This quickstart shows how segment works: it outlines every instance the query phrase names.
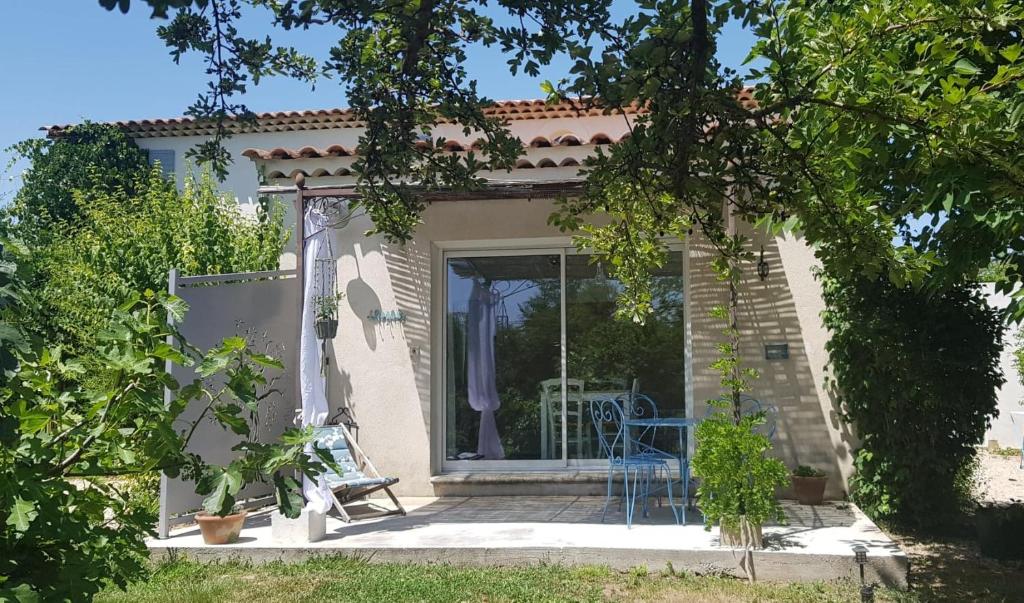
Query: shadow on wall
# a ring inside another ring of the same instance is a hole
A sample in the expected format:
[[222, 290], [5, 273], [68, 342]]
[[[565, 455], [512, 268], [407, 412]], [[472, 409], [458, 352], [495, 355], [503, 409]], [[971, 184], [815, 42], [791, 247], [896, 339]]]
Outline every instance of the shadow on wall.
[[[801, 279], [788, 278], [775, 239], [761, 240], [754, 238], [755, 248], [764, 243], [765, 257], [771, 268], [768, 278], [762, 282], [757, 274], [754, 263], [744, 267], [739, 299], [740, 343], [744, 366], [758, 370], [759, 377], [751, 381], [751, 396], [778, 409], [775, 452], [791, 469], [801, 464], [814, 466], [827, 471], [830, 475], [828, 496], [833, 497], [843, 495], [842, 464], [848, 461], [850, 447], [855, 440], [847, 425], [840, 418], [834, 395], [817, 382], [811, 367], [807, 345], [824, 345], [824, 341], [812, 341], [801, 326], [790, 284]], [[707, 411], [705, 401], [721, 394], [719, 375], [708, 366], [719, 356], [716, 347], [724, 338], [722, 321], [709, 316], [712, 307], [728, 301], [728, 287], [717, 280], [709, 264], [716, 254], [709, 244], [696, 238], [691, 243], [692, 262], [690, 290], [692, 315], [695, 412], [698, 416]], [[784, 360], [765, 360], [764, 345], [772, 343], [787, 343], [790, 357]], [[837, 445], [832, 433], [839, 433]]]
[[349, 244], [347, 249], [342, 250], [342, 255], [349, 255], [355, 259], [356, 278], [349, 280], [345, 288], [346, 302], [361, 322], [366, 345], [371, 352], [377, 349], [378, 341], [375, 325], [368, 318], [371, 312], [381, 308], [381, 300], [377, 294], [364, 278], [362, 266], [368, 253], [363, 247], [377, 247], [368, 251], [379, 251], [379, 245], [366, 241]]
[[429, 244], [415, 239], [402, 246], [394, 245], [383, 245], [381, 249], [387, 268], [395, 298], [397, 309], [403, 312], [406, 318], [402, 326], [410, 356], [425, 429], [430, 426], [430, 403], [431, 389], [429, 368], [431, 363], [429, 318], [431, 310], [430, 300], [431, 264]]
[[[338, 280], [344, 287], [345, 299], [341, 302], [347, 305], [360, 324], [365, 348], [345, 350], [343, 342], [334, 351], [340, 354], [360, 354], [367, 357], [354, 362], [332, 363], [331, 384], [332, 412], [337, 412], [336, 405], [341, 401], [350, 410], [355, 420], [359, 423], [359, 403], [367, 394], [354, 392], [353, 375], [344, 370], [342, 366], [359, 366], [358, 371], [377, 370], [381, 379], [394, 379], [394, 374], [389, 372], [401, 358], [397, 358], [387, 349], [391, 343], [404, 343], [408, 348], [423, 418], [424, 434], [429, 423], [430, 372], [423, 369], [429, 365], [429, 286], [430, 262], [429, 251], [423, 252], [414, 240], [402, 246], [385, 244], [380, 237], [364, 237], [360, 233], [365, 230], [362, 224], [353, 223], [337, 238], [341, 240], [334, 247], [338, 263]], [[405, 320], [381, 322], [370, 317], [373, 313], [396, 310], [404, 314]], [[387, 298], [385, 283], [381, 279], [384, 269], [395, 297], [394, 308]], [[355, 327], [350, 316], [341, 322], [351, 330]], [[355, 381], [365, 380], [366, 374], [359, 374]], [[350, 344], [358, 347], [358, 343], [349, 340]]]

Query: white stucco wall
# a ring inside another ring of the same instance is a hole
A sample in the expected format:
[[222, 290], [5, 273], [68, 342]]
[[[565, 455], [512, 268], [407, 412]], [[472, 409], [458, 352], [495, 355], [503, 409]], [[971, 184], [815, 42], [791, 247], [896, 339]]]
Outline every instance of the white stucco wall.
[[[337, 374], [332, 376], [331, 399], [350, 405], [361, 427], [361, 443], [381, 470], [401, 477], [400, 492], [412, 495], [432, 495], [430, 476], [440, 472], [442, 400], [436, 377], [443, 369], [436, 326], [442, 309], [440, 279], [442, 247], [473, 242], [516, 239], [521, 243], [537, 242], [537, 246], [569, 243], [569, 239], [545, 223], [554, 206], [549, 201], [494, 200], [435, 203], [429, 206], [413, 241], [404, 246], [388, 245], [382, 238], [362, 236], [370, 224], [364, 219], [353, 222], [337, 238], [339, 289], [346, 292], [337, 339], [333, 340]], [[841, 423], [821, 385], [825, 360], [824, 343], [826, 335], [817, 315], [821, 308], [820, 291], [809, 270], [814, 260], [810, 249], [796, 238], [765, 242], [773, 271], [767, 282], [760, 282], [752, 271], [741, 297], [741, 327], [747, 365], [758, 369], [762, 376], [754, 384], [754, 395], [780, 409], [775, 451], [788, 465], [807, 464], [823, 468], [834, 477], [829, 486], [830, 496], [842, 496], [849, 473], [851, 436]], [[705, 401], [719, 394], [718, 375], [709, 368], [722, 327], [707, 316], [711, 308], [725, 299], [726, 291], [710, 272], [711, 253], [696, 240], [691, 245], [690, 317], [693, 327], [693, 385], [695, 414], [702, 415]], [[369, 313], [376, 310], [401, 310], [408, 317], [403, 324], [379, 325], [367, 319]], [[763, 344], [788, 342], [791, 358], [779, 361], [764, 361]]]
[[[338, 263], [338, 286], [347, 295], [341, 306], [339, 336], [334, 340], [330, 384], [332, 406], [349, 405], [360, 426], [360, 443], [383, 473], [400, 477], [399, 493], [410, 495], [432, 495], [431, 476], [441, 471], [441, 399], [435, 377], [442, 371], [438, 330], [441, 299], [440, 280], [442, 247], [448, 244], [512, 239], [569, 245], [569, 238], [546, 224], [553, 207], [551, 200], [519, 199], [430, 203], [413, 240], [404, 246], [389, 244], [381, 237], [364, 237], [371, 224], [363, 216], [335, 235], [334, 248]], [[790, 466], [810, 464], [830, 472], [829, 496], [841, 496], [849, 473], [850, 435], [838, 421], [831, 399], [822, 388], [826, 334], [820, 323], [821, 293], [809, 270], [814, 263], [812, 251], [797, 239], [773, 239], [763, 241], [772, 270], [767, 282], [760, 282], [751, 266], [741, 294], [741, 325], [745, 361], [761, 373], [752, 394], [780, 410], [775, 452]], [[692, 401], [697, 415], [703, 414], [705, 400], [719, 395], [718, 375], [708, 367], [717, 355], [714, 345], [721, 339], [721, 325], [707, 316], [712, 307], [724, 301], [728, 292], [710, 273], [711, 250], [696, 237], [690, 244], [689, 316], [692, 327]], [[355, 147], [359, 130], [343, 129], [235, 135], [225, 143], [235, 160], [222, 188], [238, 196], [242, 205], [253, 205], [259, 181], [254, 163], [240, 155], [245, 148]], [[523, 140], [572, 134], [584, 142], [600, 132], [617, 140], [629, 127], [620, 116], [512, 121], [509, 129]], [[175, 151], [175, 171], [183, 177], [186, 151], [200, 141], [199, 137], [139, 138], [142, 148]], [[367, 317], [373, 311], [401, 310], [407, 317], [404, 323], [378, 324]], [[518, 178], [564, 177], [573, 167], [515, 171]], [[763, 352], [765, 343], [789, 343], [790, 359], [766, 361]], [[274, 160], [266, 165], [286, 172], [291, 166], [310, 165], [312, 160]], [[456, 128], [439, 126], [435, 135], [472, 142]], [[569, 150], [554, 147], [550, 150], [536, 149], [529, 153], [566, 154]], [[287, 258], [282, 267], [292, 267], [294, 258]], [[281, 199], [290, 206], [292, 198]]]
[[[1013, 364], [1013, 350], [1016, 344], [1016, 334], [1020, 327], [1008, 327], [1004, 334], [1004, 348], [1000, 358], [1000, 367], [1006, 380], [998, 395], [999, 416], [992, 423], [985, 437], [985, 444], [995, 441], [1002, 447], [1020, 447], [1024, 430], [1024, 416], [1010, 416], [1013, 411], [1024, 411], [1024, 385], [1021, 378]], [[991, 306], [1004, 309], [1010, 301], [1007, 295], [996, 292], [993, 285], [987, 283], [983, 289]]]

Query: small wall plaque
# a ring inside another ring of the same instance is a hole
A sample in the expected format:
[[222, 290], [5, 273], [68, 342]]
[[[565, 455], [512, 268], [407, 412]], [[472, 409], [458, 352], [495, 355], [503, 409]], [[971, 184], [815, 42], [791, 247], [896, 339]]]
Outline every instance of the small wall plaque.
[[405, 313], [399, 310], [383, 311], [379, 309], [373, 311], [368, 315], [368, 319], [374, 322], [381, 323], [393, 323], [397, 322], [404, 323], [406, 319]]
[[788, 343], [771, 343], [764, 345], [764, 356], [766, 360], [784, 360], [789, 358], [789, 352]]

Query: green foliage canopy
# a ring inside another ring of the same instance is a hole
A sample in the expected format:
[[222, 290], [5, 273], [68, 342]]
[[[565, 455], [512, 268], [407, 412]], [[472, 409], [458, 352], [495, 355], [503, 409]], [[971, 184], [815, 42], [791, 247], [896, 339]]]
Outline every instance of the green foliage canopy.
[[[544, 88], [549, 97], [602, 108], [613, 114], [638, 104], [650, 110], [633, 123], [633, 136], [592, 161], [586, 193], [565, 203], [553, 221], [569, 230], [587, 226], [579, 242], [600, 252], [625, 285], [624, 313], [642, 319], [649, 311], [647, 284], [650, 268], [664, 259], [664, 235], [685, 236], [693, 226], [702, 230], [724, 255], [737, 259], [721, 210], [776, 228], [800, 228], [831, 272], [885, 273], [896, 283], [931, 284], [936, 290], [972, 276], [994, 258], [1008, 263], [1007, 292], [1024, 279], [1024, 211], [1019, 132], [1024, 108], [1023, 6], [1010, 0], [936, 2], [909, 0], [747, 2], [742, 0], [639, 1], [621, 23], [610, 19], [610, 0], [509, 2], [441, 1], [351, 3], [335, 0], [139, 0], [170, 21], [159, 33], [175, 54], [194, 50], [206, 56], [215, 84], [191, 112], [218, 122], [247, 113], [233, 100], [244, 85], [272, 73], [308, 79], [318, 70], [342, 78], [352, 108], [368, 123], [357, 168], [364, 203], [379, 230], [405, 240], [418, 222], [417, 187], [476, 187], [476, 169], [509, 167], [521, 149], [496, 122], [484, 118], [474, 82], [461, 65], [474, 45], [497, 46], [507, 54], [510, 71], [536, 74], [557, 55], [573, 61], [569, 76]], [[328, 27], [340, 30], [340, 40], [317, 65], [289, 50], [239, 36], [230, 26], [246, 5], [282, 28]], [[756, 108], [736, 101], [744, 82], [714, 59], [722, 27], [730, 18], [744, 21], [759, 37], [751, 57], [764, 57], [769, 65], [755, 75]], [[483, 157], [444, 155], [440, 139], [428, 150], [416, 150], [415, 143], [438, 121], [457, 121], [483, 138]], [[102, 6], [127, 10], [130, 0], [101, 0]], [[223, 163], [213, 148], [201, 147], [200, 157]], [[1024, 305], [1014, 304], [1016, 317], [1024, 316]]]
[[[107, 584], [123, 586], [145, 573], [146, 537], [152, 536], [156, 518], [152, 510], [132, 503], [124, 478], [158, 471], [195, 481], [209, 511], [219, 513], [230, 510], [241, 487], [252, 481], [273, 481], [281, 512], [297, 517], [301, 490], [291, 475], [295, 470], [315, 478], [323, 467], [302, 451], [312, 436], [311, 430], [288, 429], [279, 443], [254, 443], [249, 430], [274, 382], [267, 372], [281, 367], [277, 360], [249, 350], [245, 341], [234, 337], [205, 354], [190, 347], [164, 319], [167, 314], [180, 322], [185, 308], [181, 299], [149, 293], [134, 296], [115, 312], [109, 326], [98, 336], [89, 369], [101, 374], [95, 379], [78, 379], [86, 366], [82, 361], [27, 335], [10, 322], [0, 322], [2, 370], [0, 377], [0, 508], [0, 600], [86, 600]], [[235, 459], [226, 467], [212, 466], [186, 448], [192, 433], [201, 420], [209, 420], [242, 437]], [[20, 281], [25, 274], [8, 248], [0, 265], [0, 304], [20, 303], [31, 297]], [[181, 385], [166, 371], [166, 362], [184, 365], [198, 364], [200, 378]], [[195, 422], [181, 421], [181, 415], [190, 404], [202, 409]], [[163, 385], [175, 392], [169, 404], [164, 403]], [[173, 335], [180, 345], [166, 343]]]
[[[789, 483], [789, 472], [781, 460], [767, 456], [771, 448], [770, 440], [756, 430], [765, 417], [758, 415], [746, 415], [736, 422], [730, 412], [716, 412], [707, 417], [695, 428], [699, 444], [693, 458], [693, 474], [701, 480], [697, 493], [699, 507], [705, 518], [705, 529], [710, 530], [716, 522], [726, 529], [738, 529], [741, 517], [745, 517], [752, 524], [760, 525], [769, 520], [783, 521], [784, 515], [775, 494], [776, 489]], [[732, 400], [723, 400], [719, 405], [731, 408]]]
[[86, 122], [70, 129], [66, 135], [55, 139], [30, 139], [11, 146], [14, 156], [25, 158], [31, 165], [22, 175], [22, 185], [15, 197], [13, 205], [5, 211], [20, 225], [18, 235], [28, 243], [40, 237], [47, 241], [52, 234], [51, 229], [77, 225], [86, 209], [75, 196], [75, 191], [93, 190], [111, 193], [122, 191], [129, 196], [133, 195], [139, 182], [137, 174], [148, 170], [146, 153], [140, 149], [119, 129], [100, 124]]
[[822, 317], [832, 336], [828, 345], [835, 388], [845, 421], [854, 425], [861, 444], [854, 458], [856, 473], [850, 485], [855, 502], [869, 515], [915, 527], [938, 526], [971, 500], [971, 467], [990, 420], [997, 412], [997, 391], [1004, 381], [999, 367], [1003, 328], [1000, 312], [991, 308], [975, 286], [958, 286], [932, 297], [909, 286], [897, 287], [883, 277], [869, 279], [858, 277], [843, 280], [824, 278], [827, 309]]
[[278, 203], [259, 209], [256, 219], [241, 215], [234, 201], [217, 192], [211, 177], [187, 175], [181, 192], [172, 181], [164, 180], [156, 167], [136, 174], [135, 194], [122, 190], [85, 189], [74, 192], [75, 202], [83, 208], [80, 226], [63, 230], [65, 235], [33, 250], [32, 262], [37, 266], [39, 311], [33, 322], [38, 334], [56, 333], [59, 341], [75, 351], [87, 351], [95, 337], [104, 327], [112, 311], [138, 290], [166, 291], [168, 270], [174, 266], [186, 274], [213, 274], [276, 269], [288, 235], [283, 225], [283, 210]]
[[[800, 229], [815, 244], [830, 273], [887, 274], [898, 288], [904, 281], [937, 289], [975, 277], [995, 259], [1006, 268], [998, 287], [1007, 293], [1024, 280], [1024, 147], [1021, 143], [1024, 114], [1024, 4], [1007, 0], [932, 2], [924, 0], [818, 2], [795, 0], [785, 3], [757, 28], [760, 39], [754, 52], [771, 60], [756, 98], [779, 117], [766, 132], [764, 152], [771, 163], [792, 170], [772, 169], [772, 178], [792, 194], [785, 207], [799, 218]], [[1011, 310], [1019, 320], [1024, 314], [1019, 296]]]

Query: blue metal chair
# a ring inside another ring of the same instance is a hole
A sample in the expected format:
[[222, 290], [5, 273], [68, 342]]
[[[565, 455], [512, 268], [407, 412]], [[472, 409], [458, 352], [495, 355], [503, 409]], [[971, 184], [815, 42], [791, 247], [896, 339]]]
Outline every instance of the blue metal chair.
[[591, 415], [601, 449], [609, 460], [606, 499], [602, 515], [603, 523], [612, 494], [613, 477], [620, 469], [623, 473], [623, 494], [626, 504], [626, 526], [631, 527], [637, 496], [642, 499], [644, 517], [648, 515], [648, 499], [651, 481], [659, 471], [664, 471], [669, 501], [675, 515], [675, 509], [672, 499], [671, 476], [667, 460], [639, 453], [624, 427], [624, 413], [618, 401], [611, 399], [595, 399], [590, 402]]
[[[624, 416], [629, 419], [655, 419], [659, 417], [656, 403], [647, 395], [633, 392], [620, 395], [616, 399], [623, 410]], [[633, 438], [637, 454], [644, 454], [655, 458], [676, 459], [677, 456], [657, 449], [654, 445], [657, 429], [656, 427], [646, 427]]]
[[[740, 399], [741, 415], [745, 417], [761, 413], [764, 417], [764, 422], [754, 428], [754, 432], [759, 433], [767, 437], [770, 441], [774, 443], [777, 427], [777, 423], [778, 409], [772, 404], [763, 402], [747, 394], [741, 394]], [[733, 410], [709, 404], [707, 412], [708, 415], [720, 412], [731, 412]]]
[[[686, 523], [685, 517], [686, 507], [689, 503], [689, 486], [690, 478], [689, 459], [685, 449], [676, 454], [659, 449], [654, 444], [657, 432], [657, 427], [649, 427], [640, 432], [634, 442], [638, 454], [667, 461], [676, 461], [680, 463], [680, 477], [684, 499], [683, 504], [683, 515], [682, 524]], [[658, 419], [659, 415], [657, 405], [652, 398], [643, 393], [632, 392], [621, 395], [615, 399], [623, 405], [625, 415], [632, 419]], [[662, 492], [660, 486], [656, 491], [659, 497], [659, 505]], [[681, 442], [679, 446], [685, 446], [685, 442]], [[667, 489], [672, 491], [671, 484]]]

